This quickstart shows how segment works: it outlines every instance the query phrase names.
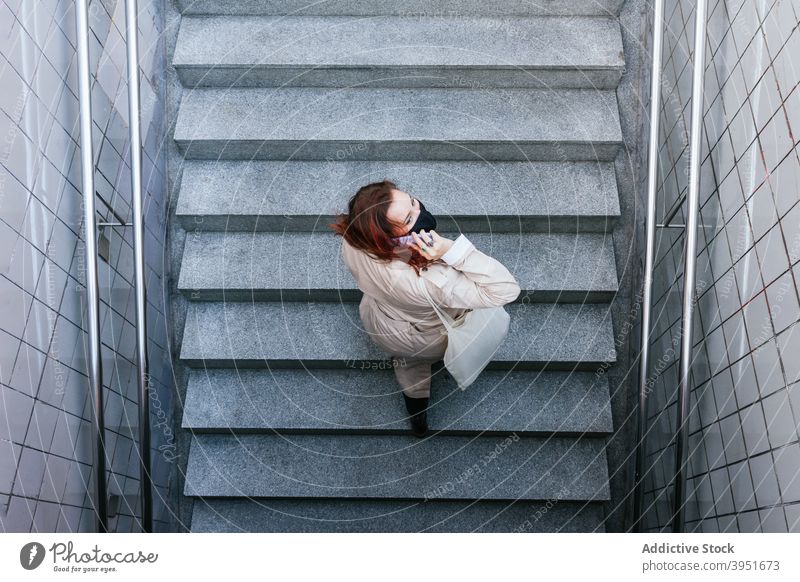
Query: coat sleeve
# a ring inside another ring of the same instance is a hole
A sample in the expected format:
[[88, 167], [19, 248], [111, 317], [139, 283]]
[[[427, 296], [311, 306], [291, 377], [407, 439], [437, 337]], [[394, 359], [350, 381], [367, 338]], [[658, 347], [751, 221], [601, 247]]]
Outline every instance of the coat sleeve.
[[462, 233], [441, 259], [453, 268], [447, 270], [446, 276], [437, 281], [425, 280], [425, 284], [432, 298], [441, 306], [456, 308], [481, 308], [501, 306], [513, 301], [519, 296], [521, 289], [515, 278], [502, 263], [478, 250]]

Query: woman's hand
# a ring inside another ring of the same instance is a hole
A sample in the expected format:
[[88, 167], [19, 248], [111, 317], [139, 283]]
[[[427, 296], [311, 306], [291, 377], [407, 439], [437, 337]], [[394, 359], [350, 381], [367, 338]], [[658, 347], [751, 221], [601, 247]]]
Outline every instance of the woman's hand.
[[[427, 237], [421, 237], [415, 232], [411, 233], [415, 243], [409, 244], [409, 247], [414, 249], [422, 256], [431, 261], [441, 258], [450, 248], [454, 241], [440, 236], [435, 230], [430, 230]], [[421, 234], [425, 235], [425, 230], [421, 229]], [[427, 242], [429, 238], [432, 238], [432, 243]]]

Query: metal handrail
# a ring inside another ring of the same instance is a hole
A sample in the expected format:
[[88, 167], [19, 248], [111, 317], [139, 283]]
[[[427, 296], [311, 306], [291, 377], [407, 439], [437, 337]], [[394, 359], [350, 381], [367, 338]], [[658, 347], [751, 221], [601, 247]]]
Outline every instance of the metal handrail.
[[[645, 267], [642, 298], [642, 315], [639, 381], [639, 397], [634, 496], [634, 531], [641, 531], [643, 514], [643, 483], [646, 429], [647, 419], [646, 400], [649, 390], [648, 381], [650, 328], [655, 235], [656, 228], [685, 228], [683, 308], [682, 309], [680, 370], [676, 442], [676, 464], [673, 482], [673, 515], [671, 525], [673, 532], [682, 532], [685, 526], [686, 471], [688, 440], [687, 427], [691, 358], [698, 219], [701, 133], [703, 88], [703, 74], [705, 70], [706, 0], [698, 0], [695, 26], [691, 123], [690, 136], [690, 162], [689, 191], [687, 197], [681, 196], [672, 206], [661, 223], [655, 223], [658, 164], [658, 140], [661, 98], [661, 63], [663, 44], [664, 0], [655, 0], [648, 166]], [[676, 225], [670, 224], [684, 200], [688, 200], [686, 224]]]
[[96, 235], [97, 229], [95, 203], [94, 168], [88, 36], [88, 0], [76, 0], [75, 14], [76, 24], [80, 123], [80, 142], [82, 185], [84, 209], [85, 268], [86, 280], [88, 358], [87, 371], [93, 398], [93, 421], [95, 482], [94, 501], [96, 517], [96, 528], [98, 532], [107, 532], [108, 515], [106, 481], [105, 436], [101, 357], [100, 352], [99, 294]]
[[133, 241], [135, 280], [137, 371], [139, 394], [139, 445], [142, 528], [144, 532], [152, 532], [152, 483], [150, 453], [149, 376], [148, 369], [146, 323], [146, 284], [144, 254], [144, 228], [143, 217], [140, 106], [138, 39], [138, 17], [136, 0], [126, 0], [126, 30], [130, 149]]
[[[84, 203], [86, 291], [88, 330], [88, 375], [94, 398], [94, 427], [96, 483], [94, 498], [98, 532], [108, 532], [108, 505], [106, 481], [105, 432], [100, 346], [99, 303], [99, 292], [96, 237], [98, 224], [95, 205], [94, 166], [89, 59], [88, 54], [88, 0], [76, 0], [76, 20], [79, 86], [82, 187]], [[150, 450], [149, 386], [146, 325], [146, 285], [144, 255], [144, 222], [141, 178], [142, 173], [139, 70], [138, 45], [138, 16], [136, 0], [126, 0], [126, 28], [128, 95], [132, 204], [132, 217], [129, 224], [121, 220], [117, 223], [101, 222], [103, 226], [132, 226], [135, 279], [137, 374], [139, 393], [139, 435], [140, 481], [142, 505], [142, 530], [152, 533], [152, 486]]]
[[648, 184], [646, 226], [646, 246], [642, 303], [642, 331], [640, 357], [638, 428], [637, 434], [635, 480], [634, 491], [635, 531], [641, 531], [641, 520], [643, 512], [643, 490], [644, 444], [645, 440], [647, 381], [649, 361], [650, 319], [650, 310], [652, 294], [652, 276], [654, 256], [656, 198], [658, 167], [658, 141], [660, 118], [661, 86], [661, 65], [663, 42], [664, 0], [655, 0], [655, 6], [651, 86], [650, 127], [648, 158]]
[[673, 532], [682, 532], [685, 526], [686, 470], [688, 455], [689, 380], [691, 368], [692, 340], [696, 268], [697, 238], [699, 205], [700, 158], [704, 84], [707, 0], [697, 0], [695, 24], [691, 124], [690, 132], [689, 188], [687, 200], [684, 260], [684, 279], [682, 313], [679, 385], [675, 475], [673, 488], [674, 494], [674, 508], [672, 526]]

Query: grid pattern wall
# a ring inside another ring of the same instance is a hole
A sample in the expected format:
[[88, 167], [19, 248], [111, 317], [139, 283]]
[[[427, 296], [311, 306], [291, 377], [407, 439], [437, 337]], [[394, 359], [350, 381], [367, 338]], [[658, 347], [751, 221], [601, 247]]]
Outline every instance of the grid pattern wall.
[[[800, 3], [795, 0], [708, 0], [703, 116], [693, 361], [690, 376], [689, 457], [686, 510], [686, 531], [723, 532], [800, 532], [800, 382], [800, 301], [800, 154], [800, 65], [795, 61], [800, 53]], [[646, 383], [647, 419], [643, 531], [669, 531], [672, 505], [679, 363], [684, 241], [684, 228], [657, 228], [649, 367]], [[680, 205], [671, 224], [686, 224], [685, 199], [687, 192], [695, 4], [687, 0], [666, 1], [656, 223], [662, 223], [672, 207]], [[647, 33], [652, 35], [652, 11]], [[646, 196], [646, 182], [639, 190]]]
[[[94, 531], [91, 402], [91, 392], [86, 375], [84, 257], [74, 1], [59, 0], [25, 1], [2, 0], [0, 10], [0, 130], [3, 145], [0, 154], [0, 385], [0, 526], [8, 532]], [[165, 157], [160, 148], [165, 133], [162, 29], [163, 15], [160, 3], [140, 0], [140, 31], [142, 119], [145, 202], [149, 346], [152, 379], [151, 408], [155, 530], [171, 532], [166, 502], [173, 480], [172, 394], [162, 286], [164, 274]], [[132, 232], [130, 228], [106, 227], [99, 236], [102, 357], [105, 404], [107, 476], [111, 531], [131, 532], [140, 531], [139, 460], [134, 445], [138, 432]], [[90, 56], [98, 221], [129, 222], [131, 214], [124, 0], [94, 0], [90, 5]]]

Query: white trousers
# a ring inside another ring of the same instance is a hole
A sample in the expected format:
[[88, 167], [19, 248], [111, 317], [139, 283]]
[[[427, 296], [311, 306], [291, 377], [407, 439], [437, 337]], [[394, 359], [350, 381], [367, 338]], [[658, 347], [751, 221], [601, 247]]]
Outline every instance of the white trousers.
[[392, 360], [395, 376], [403, 392], [411, 398], [422, 398], [430, 396], [431, 378], [431, 365], [443, 358], [447, 345], [447, 336], [443, 325], [422, 331], [409, 322], [390, 320], [378, 310], [372, 301], [367, 300], [360, 303], [360, 315], [365, 328], [373, 341], [389, 354]]

